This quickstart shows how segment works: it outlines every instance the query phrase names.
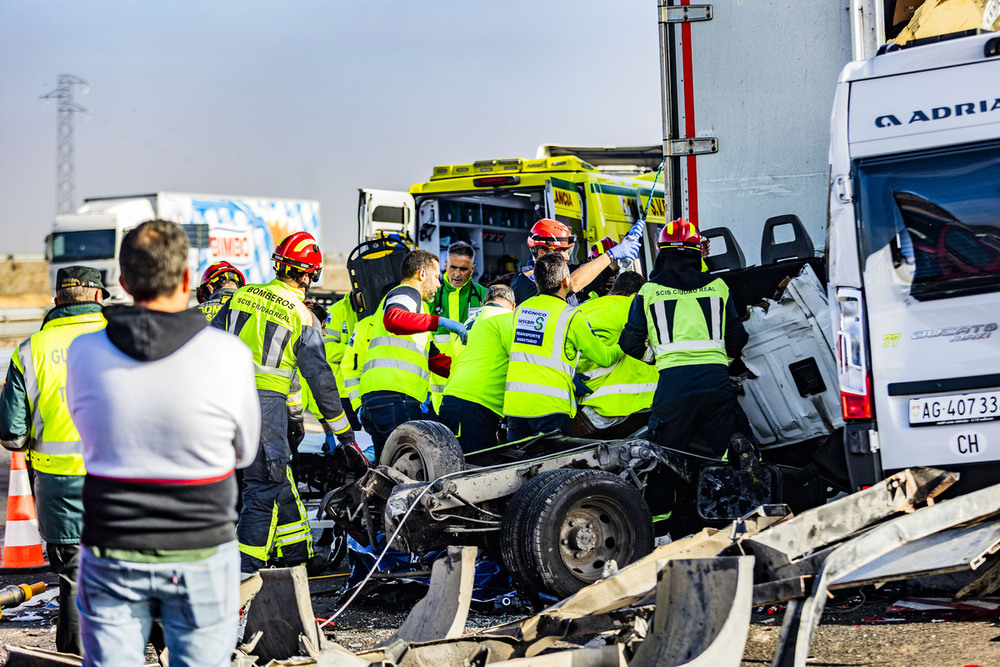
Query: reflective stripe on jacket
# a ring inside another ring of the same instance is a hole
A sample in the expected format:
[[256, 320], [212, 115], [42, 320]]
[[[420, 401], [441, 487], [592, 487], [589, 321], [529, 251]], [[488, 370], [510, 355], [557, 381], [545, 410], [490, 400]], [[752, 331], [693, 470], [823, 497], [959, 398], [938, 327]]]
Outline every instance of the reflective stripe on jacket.
[[647, 337], [654, 356], [657, 370], [699, 364], [718, 364], [727, 365], [728, 361], [724, 338], [726, 327], [726, 304], [729, 294], [728, 286], [720, 279], [716, 279], [703, 287], [686, 291], [648, 282], [640, 288], [647, 324]]
[[313, 318], [312, 314], [302, 302], [302, 295], [276, 278], [265, 285], [249, 285], [238, 290], [227, 304], [229, 308], [225, 328], [245, 342], [254, 354], [255, 378], [258, 389], [273, 391], [287, 395], [290, 389], [291, 379], [296, 370], [295, 344], [304, 327], [310, 326]]
[[102, 329], [107, 325], [101, 312], [94, 312], [48, 320], [41, 331], [21, 343], [12, 357], [12, 362], [23, 375], [27, 400], [30, 408], [32, 422], [29, 434], [30, 449], [28, 455], [34, 469], [40, 472], [58, 475], [85, 475], [80, 436], [70, 416], [65, 394], [67, 375], [66, 355], [69, 345], [77, 336]]
[[[581, 360], [577, 370], [584, 375], [584, 383], [592, 392], [580, 399], [579, 404], [592, 407], [598, 414], [607, 417], [627, 416], [639, 411], [650, 409], [658, 380], [658, 370], [653, 366], [624, 354], [615, 364], [605, 367], [599, 366], [587, 360]], [[586, 301], [576, 309], [587, 321], [597, 336], [611, 344], [617, 345], [618, 339], [626, 323], [633, 296], [610, 295]]]
[[574, 308], [558, 297], [546, 295], [529, 298], [515, 310], [513, 318], [514, 330], [506, 379], [503, 411], [505, 415], [530, 418], [553, 414], [575, 414], [576, 405], [573, 396], [573, 378], [578, 355], [568, 359], [565, 350]]
[[[428, 367], [428, 358], [431, 341], [431, 333], [427, 332], [408, 335], [399, 335], [389, 332], [384, 325], [384, 312], [386, 301], [394, 292], [390, 291], [382, 301], [374, 314], [366, 359], [362, 367], [360, 390], [362, 394], [378, 391], [390, 391], [406, 394], [421, 402], [427, 399], [430, 375]], [[421, 312], [427, 315], [427, 305], [420, 301]]]

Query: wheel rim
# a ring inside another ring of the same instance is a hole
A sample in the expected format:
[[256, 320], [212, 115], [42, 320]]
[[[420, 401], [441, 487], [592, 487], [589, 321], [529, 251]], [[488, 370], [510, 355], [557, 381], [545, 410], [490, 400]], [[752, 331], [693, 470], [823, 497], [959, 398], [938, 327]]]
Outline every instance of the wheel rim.
[[425, 462], [417, 449], [413, 445], [405, 444], [399, 448], [397, 455], [392, 462], [392, 468], [412, 479], [416, 481], [427, 481], [426, 471], [427, 467]]
[[622, 566], [633, 554], [635, 543], [635, 534], [621, 505], [608, 498], [589, 498], [578, 502], [568, 511], [560, 527], [560, 556], [564, 565], [573, 576], [587, 582], [595, 581], [601, 577], [605, 565], [611, 560]]

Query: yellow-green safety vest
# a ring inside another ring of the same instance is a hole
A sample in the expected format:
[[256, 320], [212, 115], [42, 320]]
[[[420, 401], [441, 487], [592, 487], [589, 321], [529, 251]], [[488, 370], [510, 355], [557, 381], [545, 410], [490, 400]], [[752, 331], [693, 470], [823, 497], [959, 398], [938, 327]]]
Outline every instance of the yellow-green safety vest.
[[355, 412], [360, 408], [361, 395], [360, 391], [361, 377], [361, 370], [367, 358], [367, 350], [369, 343], [369, 339], [373, 323], [373, 316], [367, 316], [359, 321], [355, 326], [342, 359], [340, 366], [347, 397], [348, 397]]
[[[658, 371], [654, 366], [624, 354], [616, 363], [609, 367], [600, 367], [585, 358], [581, 360], [577, 370], [584, 375], [584, 383], [592, 392], [579, 400], [579, 404], [591, 407], [599, 414], [606, 417], [620, 417], [650, 409], [658, 380]], [[585, 318], [597, 336], [612, 344], [616, 344], [627, 320], [634, 296], [609, 295], [589, 300], [577, 307], [577, 312]]]
[[[431, 340], [431, 332], [406, 335], [396, 335], [385, 329], [383, 317], [386, 301], [395, 291], [395, 287], [382, 301], [374, 314], [367, 358], [362, 367], [360, 390], [362, 395], [377, 391], [392, 391], [408, 395], [422, 403], [427, 399], [429, 387], [428, 357]], [[420, 300], [421, 313], [427, 314], [427, 305]]]
[[342, 372], [340, 366], [350, 339], [357, 322], [357, 314], [352, 307], [348, 295], [336, 302], [328, 311], [329, 315], [324, 338], [327, 359], [330, 364], [335, 376], [339, 395], [343, 397], [347, 395]]
[[71, 418], [65, 396], [67, 376], [66, 356], [69, 346], [77, 336], [102, 329], [107, 325], [103, 315], [98, 312], [58, 318], [47, 322], [42, 330], [21, 343], [10, 360], [23, 375], [32, 421], [29, 432], [30, 446], [28, 457], [34, 469], [40, 472], [58, 475], [85, 475], [80, 436]]
[[473, 402], [488, 408], [498, 415], [502, 415], [509, 356], [502, 341], [509, 340], [513, 326], [513, 312], [505, 308], [486, 305], [469, 321], [475, 321], [469, 332], [469, 338], [460, 355], [453, 357], [450, 376], [445, 387], [444, 396], [452, 396]]
[[724, 339], [726, 325], [725, 307], [729, 294], [728, 285], [721, 279], [717, 278], [703, 287], [686, 291], [649, 282], [645, 283], [640, 290], [643, 299], [647, 326], [647, 336], [658, 370], [683, 366], [702, 364], [728, 364]]
[[528, 299], [515, 309], [513, 339], [506, 379], [503, 412], [508, 416], [531, 418], [554, 414], [575, 415], [576, 406], [573, 394], [573, 379], [579, 354], [572, 358], [566, 358], [565, 347], [575, 309], [560, 298], [549, 295], [540, 295]]
[[288, 395], [292, 378], [296, 372], [295, 347], [303, 327], [310, 326], [313, 319], [312, 313], [302, 302], [303, 294], [277, 279], [263, 285], [248, 285], [238, 290], [230, 300], [226, 328], [246, 343], [253, 353], [254, 357], [256, 386], [262, 390], [269, 390]]

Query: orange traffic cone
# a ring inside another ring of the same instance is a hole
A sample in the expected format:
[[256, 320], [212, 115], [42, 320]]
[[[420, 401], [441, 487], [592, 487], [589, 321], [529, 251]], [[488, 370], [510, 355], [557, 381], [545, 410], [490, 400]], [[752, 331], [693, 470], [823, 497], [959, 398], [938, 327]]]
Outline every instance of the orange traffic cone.
[[7, 504], [5, 536], [0, 564], [0, 569], [17, 568], [37, 568], [46, 566], [42, 550], [37, 518], [30, 487], [25, 452], [12, 452]]

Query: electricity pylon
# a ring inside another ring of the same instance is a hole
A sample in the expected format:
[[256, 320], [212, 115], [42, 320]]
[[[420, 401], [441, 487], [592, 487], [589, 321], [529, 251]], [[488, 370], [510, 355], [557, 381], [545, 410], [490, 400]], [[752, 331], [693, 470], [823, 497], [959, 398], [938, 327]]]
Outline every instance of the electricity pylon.
[[[58, 100], [57, 152], [57, 183], [56, 192], [57, 214], [70, 213], [73, 209], [75, 198], [75, 176], [74, 163], [73, 114], [88, 111], [73, 100], [73, 85], [89, 86], [87, 82], [77, 76], [65, 74], [58, 76], [57, 88], [39, 99], [46, 100]], [[86, 87], [84, 93], [88, 92]]]

